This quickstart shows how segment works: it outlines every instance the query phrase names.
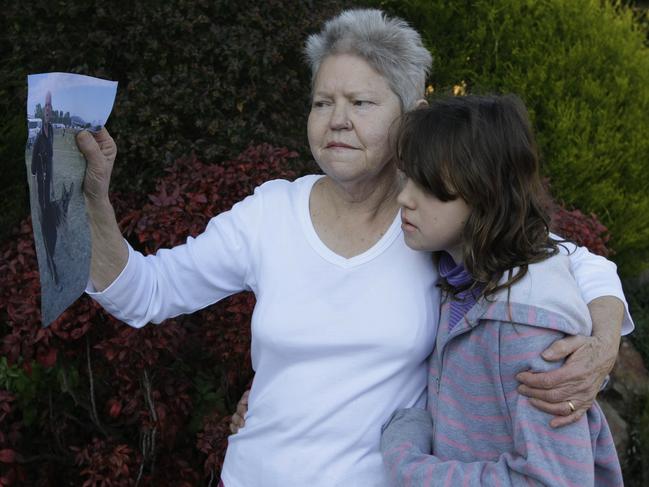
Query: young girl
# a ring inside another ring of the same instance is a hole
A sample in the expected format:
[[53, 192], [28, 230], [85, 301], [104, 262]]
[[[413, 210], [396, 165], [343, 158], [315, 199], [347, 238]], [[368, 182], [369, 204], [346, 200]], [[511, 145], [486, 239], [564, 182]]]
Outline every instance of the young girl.
[[428, 409], [398, 409], [384, 427], [381, 446], [385, 464], [395, 485], [422, 486], [432, 485], [459, 486], [551, 485], [556, 486], [622, 485], [620, 466], [605, 417], [596, 403], [578, 422], [557, 430], [549, 428], [550, 416], [533, 407], [517, 390], [516, 374], [525, 370], [544, 371], [561, 365], [544, 361], [539, 354], [553, 342], [566, 335], [590, 334], [591, 324], [587, 308], [569, 270], [568, 258], [558, 253], [557, 243], [548, 236], [548, 219], [540, 203], [542, 190], [536, 148], [525, 107], [516, 96], [468, 96], [435, 101], [430, 107], [405, 114], [398, 138], [397, 153], [407, 182], [398, 199], [402, 207], [402, 226], [407, 244], [414, 249], [433, 251], [445, 297], [434, 351], [429, 362]]

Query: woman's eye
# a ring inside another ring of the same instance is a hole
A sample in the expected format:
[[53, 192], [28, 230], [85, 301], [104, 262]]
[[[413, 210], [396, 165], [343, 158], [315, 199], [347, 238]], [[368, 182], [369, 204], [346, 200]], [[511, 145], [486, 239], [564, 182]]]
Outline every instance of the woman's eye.
[[317, 108], [321, 108], [327, 105], [327, 102], [322, 100], [315, 100], [313, 103], [313, 107]]
[[368, 100], [354, 100], [353, 103], [354, 106], [362, 107], [364, 106], [368, 106], [373, 104], [374, 103]]

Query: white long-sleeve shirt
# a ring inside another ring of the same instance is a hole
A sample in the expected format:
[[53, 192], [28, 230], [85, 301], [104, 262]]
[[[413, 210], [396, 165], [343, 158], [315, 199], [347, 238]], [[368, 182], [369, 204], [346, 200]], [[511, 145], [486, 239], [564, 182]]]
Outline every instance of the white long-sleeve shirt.
[[[437, 275], [429, 254], [410, 250], [404, 243], [398, 215], [384, 236], [368, 251], [348, 259], [331, 252], [319, 239], [309, 216], [309, 195], [318, 176], [312, 175], [290, 182], [279, 180], [268, 182], [230, 210], [211, 219], [204, 233], [180, 246], [145, 257], [130, 248], [127, 266], [116, 280], [102, 293], [88, 292], [113, 315], [135, 327], [198, 310], [238, 291], [253, 290], [257, 300], [252, 320], [251, 360], [256, 373], [251, 391], [245, 427], [230, 438], [222, 475], [226, 487], [285, 486], [388, 486], [379, 450], [380, 427], [395, 409], [423, 403], [426, 383], [426, 359], [433, 347], [439, 311], [439, 293], [435, 285]], [[585, 302], [606, 294], [624, 298], [613, 264], [580, 248], [569, 257]], [[624, 329], [633, 327], [627, 315]]]

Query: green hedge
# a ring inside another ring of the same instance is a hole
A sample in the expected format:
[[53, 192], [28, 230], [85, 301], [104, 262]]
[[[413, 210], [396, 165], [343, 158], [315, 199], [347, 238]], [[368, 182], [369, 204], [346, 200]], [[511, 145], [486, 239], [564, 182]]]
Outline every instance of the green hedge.
[[4, 165], [0, 177], [0, 239], [28, 212], [23, 154], [26, 137], [25, 116], [26, 74], [60, 70], [119, 80], [118, 96], [108, 126], [117, 139], [119, 153], [113, 188], [124, 191], [138, 190], [143, 194], [152, 189], [152, 181], [176, 158], [194, 151], [204, 160], [213, 161], [231, 158], [253, 142], [266, 142], [306, 150], [306, 123], [310, 76], [302, 57], [302, 48], [307, 34], [340, 9], [341, 0], [263, 0], [178, 0], [145, 2], [88, 0], [84, 2], [32, 0], [28, 2], [4, 2], [0, 19], [0, 114], [0, 159]]
[[649, 59], [645, 33], [629, 9], [596, 0], [481, 0], [454, 2], [435, 0], [266, 0], [262, 2], [224, 0], [137, 2], [83, 2], [34, 0], [29, 2], [6, 2], [0, 21], [0, 112], [5, 115], [0, 120], [0, 239], [26, 211], [27, 202], [23, 166], [25, 77], [29, 73], [58, 70], [76, 72], [119, 80], [120, 87], [109, 127], [116, 136], [120, 153], [115, 176], [115, 189], [150, 191], [150, 182], [176, 157], [194, 150], [204, 161], [226, 160], [252, 142], [268, 142], [306, 151], [305, 136], [309, 75], [300, 55], [305, 36], [343, 6], [377, 5], [409, 20], [421, 31], [435, 58], [432, 82], [438, 93], [464, 80], [472, 91], [517, 92], [526, 100], [537, 128], [542, 153], [556, 198], [587, 213], [594, 212], [612, 233], [611, 245], [623, 272], [630, 276], [649, 266]]
[[536, 127], [546, 173], [550, 176], [555, 197], [587, 213], [594, 212], [612, 233], [611, 246], [617, 253], [614, 257], [625, 274], [632, 275], [649, 266], [649, 50], [646, 45], [646, 33], [628, 8], [596, 0], [484, 0], [449, 2], [438, 0], [376, 0], [376, 4], [411, 21], [422, 34], [434, 57], [432, 83], [438, 92], [465, 81], [470, 91], [516, 92], [527, 102]]

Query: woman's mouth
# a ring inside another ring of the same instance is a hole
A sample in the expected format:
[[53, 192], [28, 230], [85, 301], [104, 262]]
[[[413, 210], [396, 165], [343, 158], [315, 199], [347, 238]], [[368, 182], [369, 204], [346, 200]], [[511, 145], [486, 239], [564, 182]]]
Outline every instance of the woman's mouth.
[[355, 147], [349, 145], [341, 142], [329, 142], [325, 147], [325, 148], [330, 149], [355, 149]]

